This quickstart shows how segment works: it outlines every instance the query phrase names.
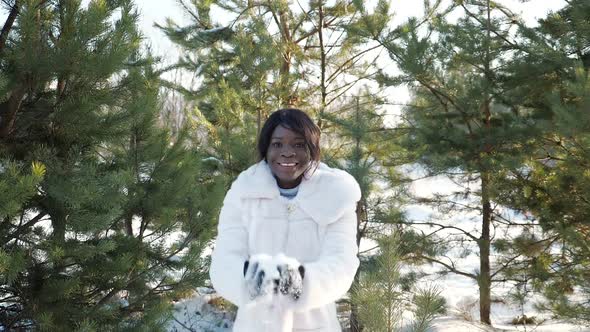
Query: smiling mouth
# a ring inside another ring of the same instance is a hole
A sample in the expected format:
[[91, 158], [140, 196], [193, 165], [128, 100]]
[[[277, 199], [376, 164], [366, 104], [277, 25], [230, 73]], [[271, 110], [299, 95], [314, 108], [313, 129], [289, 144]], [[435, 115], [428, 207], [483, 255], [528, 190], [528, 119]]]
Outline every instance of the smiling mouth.
[[277, 164], [280, 166], [285, 167], [294, 167], [298, 164], [296, 163], [282, 163], [278, 162]]

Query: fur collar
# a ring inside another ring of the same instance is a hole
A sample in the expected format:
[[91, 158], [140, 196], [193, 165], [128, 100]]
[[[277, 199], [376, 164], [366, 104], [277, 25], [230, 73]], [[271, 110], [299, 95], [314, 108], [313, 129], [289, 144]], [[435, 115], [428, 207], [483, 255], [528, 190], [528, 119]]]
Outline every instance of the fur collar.
[[[323, 224], [328, 224], [340, 218], [344, 212], [356, 208], [356, 203], [361, 197], [360, 187], [354, 178], [345, 171], [329, 167], [320, 162], [316, 170], [307, 172], [299, 187], [299, 191], [293, 202], [298, 205], [318, 223]], [[261, 161], [240, 174], [233, 185], [241, 199], [277, 199], [280, 195], [277, 184], [266, 161]]]

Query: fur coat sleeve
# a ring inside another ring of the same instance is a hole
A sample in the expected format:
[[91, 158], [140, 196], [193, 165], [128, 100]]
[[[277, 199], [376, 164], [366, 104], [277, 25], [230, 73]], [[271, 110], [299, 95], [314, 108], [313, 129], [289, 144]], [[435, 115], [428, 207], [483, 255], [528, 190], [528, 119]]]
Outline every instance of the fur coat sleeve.
[[[294, 303], [294, 309], [298, 311], [320, 307], [334, 302], [346, 294], [352, 283], [359, 265], [356, 240], [357, 228], [356, 205], [362, 195], [358, 184], [352, 176], [343, 171], [332, 169], [332, 181], [323, 184], [324, 188], [315, 192], [317, 196], [310, 200], [302, 207], [310, 213], [318, 223], [325, 227], [325, 236], [319, 257], [314, 261], [305, 264], [305, 277], [303, 283], [303, 293], [300, 299]], [[323, 178], [330, 178], [330, 175]]]
[[231, 187], [225, 197], [219, 218], [218, 231], [218, 235], [214, 249], [211, 256], [210, 277], [213, 286], [220, 295], [234, 304], [238, 306], [242, 305], [245, 300], [245, 292], [243, 284], [243, 267], [248, 254], [248, 240], [247, 230], [242, 220], [242, 214], [240, 198], [234, 186]]

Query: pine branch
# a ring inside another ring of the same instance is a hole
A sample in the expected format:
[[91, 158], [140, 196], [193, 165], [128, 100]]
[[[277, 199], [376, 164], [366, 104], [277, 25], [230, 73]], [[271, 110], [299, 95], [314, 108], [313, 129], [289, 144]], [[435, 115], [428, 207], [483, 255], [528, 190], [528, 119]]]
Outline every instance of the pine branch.
[[175, 317], [177, 316], [173, 316], [174, 321], [180, 325], [188, 331], [193, 332], [197, 332], [197, 330], [195, 330], [189, 327], [182, 322]]
[[330, 84], [336, 77], [339, 74], [345, 69], [344, 67], [350, 64], [349, 68], [350, 67], [354, 66], [358, 60], [356, 59], [367, 53], [380, 47], [381, 47], [381, 45], [378, 45], [371, 47], [360, 52], [351, 57], [344, 62], [336, 68], [332, 74], [326, 79], [327, 84]]
[[424, 87], [430, 91], [432, 95], [436, 97], [448, 113], [448, 106], [445, 100], [455, 107], [455, 109], [461, 113], [464, 122], [468, 129], [469, 136], [473, 137], [474, 135], [472, 127], [466, 111], [456, 103], [456, 101], [448, 95], [435, 87], [424, 79], [417, 77], [416, 80]]
[[512, 267], [514, 261], [523, 255], [519, 254], [508, 259], [508, 260], [501, 264], [501, 267], [496, 270], [495, 272], [490, 274], [490, 278], [494, 278], [497, 274], [499, 274], [503, 271], [509, 267]]
[[[436, 205], [444, 204], [448, 204], [454, 206], [458, 206], [466, 210], [472, 210], [476, 211], [481, 212], [481, 207], [477, 206], [472, 206], [465, 204], [459, 202], [455, 200], [448, 200], [440, 198], [431, 198], [433, 199], [418, 197], [416, 198], [415, 198], [417, 202], [421, 203], [432, 204], [438, 204]], [[425, 176], [427, 177], [419, 178], [420, 179], [430, 178], [432, 176]], [[415, 178], [410, 181], [415, 182]], [[458, 194], [463, 194], [461, 193], [455, 193]]]
[[468, 273], [457, 269], [455, 266], [454, 262], [451, 261], [451, 265], [434, 258], [420, 254], [416, 254], [417, 259], [418, 258], [425, 259], [426, 261], [440, 265], [447, 269], [447, 271], [467, 277], [472, 279], [477, 280], [477, 275], [475, 274]]
[[202, 27], [206, 29], [208, 29], [212, 28], [212, 27], [204, 23], [197, 14], [193, 12], [185, 2], [184, 0], [178, 0], [178, 2], [180, 5], [185, 11], [187, 13]]
[[284, 29], [283, 25], [279, 19], [279, 18], [272, 7], [270, 0], [269, 0], [267, 5], [275, 23], [277, 26], [282, 37], [285, 41], [289, 40], [287, 37], [287, 31], [284, 31]]
[[[299, 39], [294, 40], [294, 44], [298, 44], [302, 41], [317, 33], [319, 31], [316, 29], [312, 29], [298, 38]], [[310, 45], [309, 47], [311, 47]]]
[[364, 254], [368, 252], [370, 252], [376, 249], [378, 249], [381, 247], [378, 245], [371, 248], [367, 249], [366, 249], [362, 251], [359, 251], [358, 254], [360, 255]]
[[22, 101], [26, 93], [26, 88], [24, 84], [19, 84], [12, 92], [9, 98], [4, 102], [0, 104], [0, 139], [6, 138], [11, 134], [16, 120], [17, 114], [20, 109]]
[[[317, 33], [321, 31], [322, 28], [326, 28], [330, 27], [332, 23], [336, 20], [337, 16], [330, 21], [322, 23], [324, 24], [316, 25], [314, 21], [310, 21], [313, 26], [313, 28], [309, 31], [298, 38], [294, 40], [294, 44], [298, 44], [302, 41]], [[310, 9], [302, 19], [301, 21], [297, 22], [293, 30], [293, 34], [294, 36], [298, 27], [303, 24], [305, 20], [313, 10], [314, 9]], [[320, 22], [323, 22], [323, 13], [320, 14], [321, 17]], [[303, 8], [298, 0], [297, 2], [299, 6], [303, 11]], [[322, 12], [321, 7], [323, 5], [320, 5], [320, 12]]]
[[454, 226], [445, 225], [432, 222], [399, 222], [400, 224], [412, 226], [415, 225], [422, 225], [439, 227], [439, 228], [436, 232], [446, 229], [451, 229], [456, 230], [475, 241], [478, 241], [479, 238], [464, 230], [458, 227]]
[[[121, 288], [116, 288], [116, 287], [114, 288], [104, 296], [103, 296], [101, 300], [99, 300], [95, 306], [97, 307], [101, 307], [115, 295], [120, 291], [123, 289]], [[130, 284], [129, 282], [128, 285]]]
[[[497, 31], [492, 29], [487, 29], [489, 30], [487, 31], [492, 33], [501, 39], [505, 42], [510, 46], [516, 49], [527, 52], [527, 50], [521, 47], [517, 42], [513, 42], [509, 40], [504, 36]], [[479, 23], [483, 26], [487, 25], [487, 23], [480, 20], [478, 16], [473, 13], [468, 9], [467, 9], [466, 5], [462, 2], [461, 5], [462, 7], [468, 15]]]
[[494, 221], [498, 222], [500, 224], [510, 226], [530, 226], [541, 227], [541, 225], [537, 223], [522, 223], [514, 222], [509, 219], [506, 218], [502, 215], [498, 213], [494, 213]]
[[[335, 29], [329, 34], [328, 39], [329, 40], [333, 40], [332, 44], [333, 45], [327, 45], [325, 46], [329, 48], [326, 53], [327, 56], [334, 48], [342, 46], [338, 44], [342, 38], [346, 35], [346, 32], [344, 29], [340, 30], [340, 34], [334, 41], [331, 36], [335, 33]], [[338, 18], [336, 17], [335, 16], [332, 20], [327, 23], [323, 24], [325, 28], [330, 27], [333, 22]], [[350, 17], [347, 24], [351, 23], [356, 14], [351, 17]]]
[[375, 76], [378, 72], [374, 72], [357, 78], [354, 80], [332, 90], [327, 92], [327, 94], [329, 94], [335, 92], [339, 90], [343, 90], [330, 100], [326, 103], [326, 107], [330, 105], [337, 100], [351, 89], [359, 82], [365, 79]]
[[9, 242], [14, 239], [19, 239], [22, 234], [31, 227], [40, 221], [42, 221], [40, 220], [48, 214], [44, 213], [40, 213], [26, 223], [21, 226], [17, 227], [16, 231], [15, 232], [6, 234], [2, 242], [5, 244]]
[[[295, 33], [299, 28], [306, 20], [314, 10], [312, 6], [309, 11], [305, 11], [299, 0], [298, 0], [296, 1], [301, 10], [305, 13], [301, 19], [301, 20], [296, 23], [293, 28], [293, 35], [295, 35]], [[304, 37], [303, 39], [299, 39], [294, 43], [298, 44], [301, 40], [305, 39]], [[314, 26], [315, 28], [315, 24], [312, 20], [311, 22]]]
[[320, 81], [321, 103], [319, 112], [318, 127], [322, 129], [322, 116], [326, 106], [327, 91], [327, 87], [326, 74], [327, 68], [325, 47], [324, 44], [323, 19], [324, 21], [323, 5], [324, 4], [320, 3], [318, 8], [319, 16], [318, 18], [319, 22], [317, 29], [318, 34], [318, 38], [320, 46]]

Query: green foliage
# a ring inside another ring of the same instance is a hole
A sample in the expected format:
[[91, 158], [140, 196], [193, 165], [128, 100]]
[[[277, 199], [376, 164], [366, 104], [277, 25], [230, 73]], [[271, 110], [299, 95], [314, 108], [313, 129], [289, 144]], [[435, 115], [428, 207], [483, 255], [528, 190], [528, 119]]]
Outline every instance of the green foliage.
[[[170, 21], [163, 29], [170, 39], [182, 48], [183, 58], [172, 68], [179, 68], [196, 74], [200, 81], [199, 89], [193, 90], [175, 83], [169, 83], [185, 93], [186, 98], [195, 101], [197, 108], [192, 116], [195, 127], [206, 130], [210, 138], [211, 154], [220, 160], [232, 176], [253, 161], [249, 156], [255, 155], [254, 139], [267, 115], [278, 108], [299, 107], [318, 120], [318, 124], [322, 127], [323, 113], [336, 113], [345, 93], [356, 86], [356, 77], [366, 77], [369, 65], [364, 61], [366, 50], [361, 47], [363, 43], [354, 34], [348, 33], [347, 28], [356, 21], [358, 11], [356, 7], [341, 1], [330, 3], [311, 1], [297, 5], [281, 1], [255, 3], [230, 0], [216, 1], [194, 1], [185, 8], [195, 20], [189, 26], [181, 27]], [[212, 9], [223, 11], [226, 17], [222, 20], [213, 19], [210, 14]], [[241, 151], [243, 155], [233, 155]]]
[[392, 331], [397, 329], [401, 324], [404, 307], [404, 295], [400, 288], [400, 260], [396, 250], [397, 245], [393, 238], [383, 238], [379, 244], [381, 252], [375, 261], [376, 266], [373, 272], [365, 274], [361, 277], [357, 285], [353, 286], [351, 298], [352, 302], [357, 304], [359, 320], [368, 331]]
[[[417, 290], [413, 283], [417, 280], [411, 275], [403, 275], [400, 271], [402, 261], [399, 253], [401, 246], [398, 235], [394, 235], [382, 236], [377, 239], [380, 251], [373, 259], [373, 266], [371, 270], [365, 270], [358, 283], [354, 285], [351, 294], [351, 300], [357, 307], [359, 320], [367, 331], [399, 331], [404, 324], [412, 331], [426, 331], [435, 317], [446, 312], [446, 302], [440, 294], [440, 289], [433, 286]], [[414, 318], [409, 324], [403, 321], [402, 316], [405, 310], [412, 311]]]
[[0, 198], [0, 217], [5, 218], [13, 218], [19, 211], [21, 206], [27, 203], [36, 193], [37, 187], [42, 180], [46, 171], [45, 167], [42, 163], [34, 162], [31, 165], [31, 170], [25, 173], [26, 169], [17, 163], [6, 160], [0, 163], [0, 190], [3, 194]]
[[323, 131], [323, 135], [328, 136], [328, 140], [324, 145], [322, 150], [324, 162], [345, 170], [356, 178], [364, 198], [373, 198], [380, 195], [384, 190], [377, 185], [378, 181], [384, 181], [389, 188], [396, 190], [401, 202], [402, 183], [403, 179], [402, 175], [391, 167], [384, 166], [396, 162], [400, 163], [399, 159], [403, 158], [405, 153], [391, 138], [391, 134], [384, 122], [384, 116], [379, 113], [383, 101], [371, 94], [366, 87], [357, 97], [351, 98], [349, 102], [341, 106], [338, 114], [324, 113], [323, 117], [326, 121], [327, 129]]
[[[408, 85], [413, 99], [403, 110], [404, 126], [408, 130], [406, 135], [399, 138], [399, 144], [408, 151], [412, 151], [413, 163], [426, 176], [444, 177], [456, 184], [456, 190], [416, 198], [416, 204], [428, 204], [438, 211], [426, 220], [404, 222], [412, 226], [431, 228], [428, 233], [406, 232], [403, 250], [419, 261], [438, 264], [444, 273], [455, 273], [478, 281], [480, 294], [480, 318], [483, 323], [490, 324], [491, 297], [490, 288], [497, 270], [504, 271], [521, 269], [525, 264], [517, 258], [507, 257], [496, 268], [490, 264], [491, 249], [506, 250], [515, 247], [525, 250], [533, 259], [540, 249], [546, 250], [548, 246], [541, 238], [528, 241], [510, 236], [519, 232], [506, 232], [506, 239], [492, 239], [492, 231], [498, 227], [512, 227], [511, 216], [506, 214], [498, 203], [502, 201], [503, 183], [512, 171], [522, 166], [528, 155], [537, 151], [536, 139], [542, 130], [536, 126], [539, 113], [529, 111], [533, 97], [519, 95], [526, 71], [519, 72], [523, 80], [516, 80], [514, 62], [529, 54], [521, 45], [520, 36], [533, 33], [503, 5], [492, 1], [456, 1], [448, 5], [437, 1], [426, 5], [423, 17], [409, 19], [398, 27], [383, 30], [377, 35], [371, 37], [382, 45], [402, 72], [394, 77], [381, 72], [378, 78], [382, 85]], [[459, 269], [461, 259], [472, 252], [480, 256], [480, 266], [476, 272]], [[479, 224], [472, 226], [455, 225], [455, 219], [469, 214]], [[445, 253], [450, 249], [456, 249], [458, 258], [449, 260]], [[535, 225], [524, 222], [518, 227]], [[533, 247], [539, 240], [544, 246]], [[517, 36], [510, 31], [518, 31]]]
[[441, 289], [435, 286], [430, 286], [430, 287], [419, 289], [414, 296], [412, 301], [414, 305], [413, 311], [414, 315], [414, 321], [411, 325], [411, 330], [415, 332], [426, 332], [429, 328], [435, 317], [446, 313], [447, 304], [445, 298], [441, 296]]
[[[512, 170], [501, 184], [504, 190], [499, 195], [504, 203], [538, 220], [545, 233], [549, 235], [547, 241], [533, 241], [535, 245], [553, 249], [540, 252], [527, 246], [518, 245], [511, 250], [526, 257], [520, 270], [506, 270], [509, 275], [527, 276], [524, 282], [530, 283], [535, 290], [542, 290], [547, 299], [538, 306], [558, 316], [587, 324], [590, 320], [589, 308], [586, 300], [590, 298], [588, 266], [590, 240], [588, 229], [590, 180], [588, 172], [590, 125], [587, 115], [590, 89], [588, 71], [590, 67], [588, 51], [590, 20], [587, 1], [572, 1], [564, 8], [542, 20], [538, 29], [527, 31], [527, 46], [532, 50], [513, 63], [513, 81], [520, 80], [520, 87], [514, 91], [527, 100], [527, 112], [535, 117], [536, 136], [534, 142], [536, 150], [524, 159], [521, 167]], [[526, 74], [526, 80], [520, 79]]]
[[400, 246], [399, 251], [400, 255], [410, 262], [414, 260], [414, 263], [428, 263], [427, 257], [435, 257], [438, 255], [445, 255], [449, 250], [449, 244], [446, 243], [436, 235], [428, 236], [423, 232], [419, 232], [412, 229], [404, 229], [400, 234]]
[[0, 317], [0, 326], [9, 330], [28, 328], [51, 331], [74, 331], [119, 330], [162, 331], [172, 312], [171, 300], [185, 297], [207, 277], [206, 261], [200, 257], [214, 232], [214, 223], [225, 189], [224, 179], [216, 175], [216, 166], [202, 162], [205, 154], [188, 140], [187, 130], [183, 130], [173, 139], [169, 132], [158, 125], [160, 80], [152, 59], [141, 50], [137, 24], [138, 14], [131, 1], [91, 1], [85, 9], [79, 1], [67, 0], [38, 6], [37, 1], [23, 1], [0, 60], [0, 65], [8, 83], [1, 90], [7, 97], [0, 100], [0, 200], [1, 234], [0, 260], [1, 310], [7, 314]]
[[[401, 210], [404, 194], [402, 175], [392, 167], [386, 167], [385, 165], [404, 152], [389, 139], [383, 116], [379, 112], [382, 100], [373, 95], [365, 88], [361, 93], [342, 106], [338, 114], [323, 113], [325, 128], [322, 134], [328, 137], [322, 148], [322, 158], [324, 162], [345, 170], [353, 176], [359, 184], [362, 196], [357, 205], [357, 244], [390, 230], [405, 217]], [[351, 326], [362, 329], [364, 322], [372, 320], [362, 316], [376, 311], [371, 309], [367, 310], [363, 309], [380, 305], [381, 299], [370, 298], [369, 294], [374, 291], [373, 287], [378, 287], [374, 281], [364, 282], [365, 277], [372, 281], [372, 274], [383, 268], [379, 260], [361, 254], [362, 262], [352, 287], [358, 291], [361, 300], [352, 303]]]

